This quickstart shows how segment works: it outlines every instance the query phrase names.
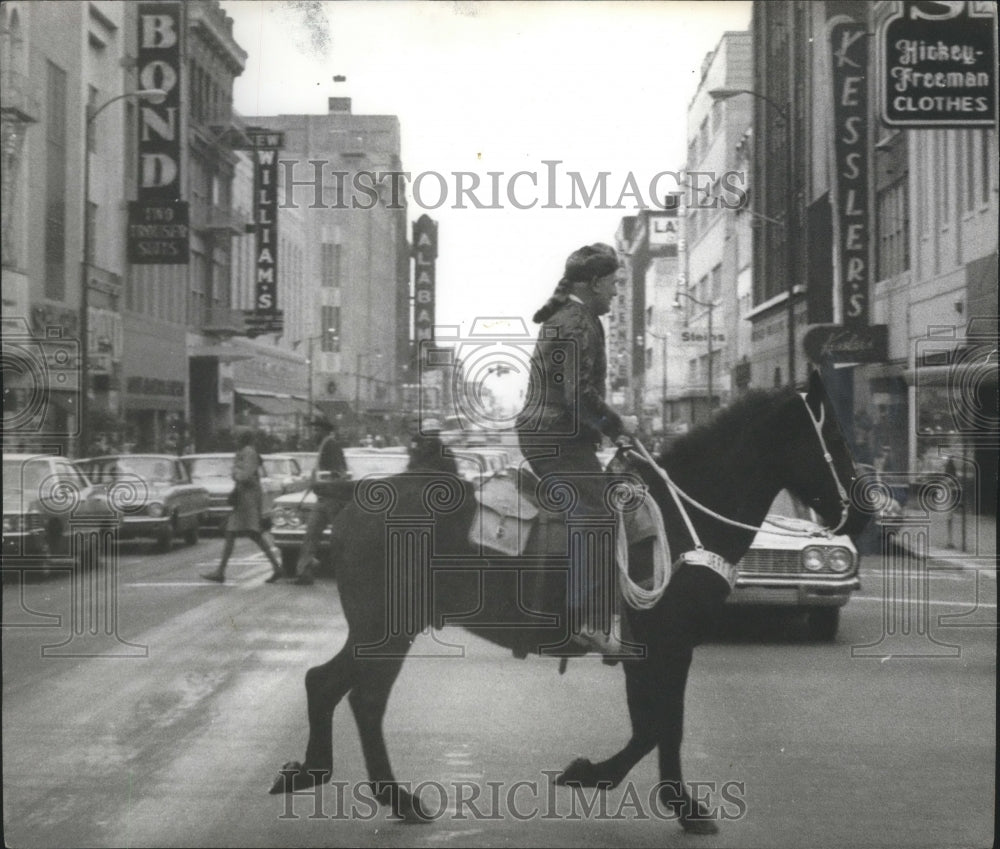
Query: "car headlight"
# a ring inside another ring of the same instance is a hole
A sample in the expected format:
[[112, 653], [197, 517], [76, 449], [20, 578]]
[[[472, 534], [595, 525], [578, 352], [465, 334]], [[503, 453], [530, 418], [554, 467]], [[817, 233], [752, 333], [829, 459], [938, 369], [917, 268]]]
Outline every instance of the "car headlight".
[[842, 573], [849, 571], [853, 565], [853, 555], [849, 549], [842, 547], [836, 547], [827, 551], [827, 565], [833, 572]]
[[20, 516], [10, 515], [3, 515], [3, 532], [13, 532], [19, 529], [20, 523]]
[[146, 513], [153, 518], [161, 517], [164, 513], [164, 505], [160, 502], [150, 502], [146, 508]]
[[811, 546], [806, 548], [802, 552], [802, 565], [808, 571], [815, 572], [823, 570], [826, 566], [823, 549], [819, 547]]
[[272, 517], [272, 524], [276, 527], [283, 527], [289, 524], [289, 512], [286, 508], [278, 507], [273, 510]]

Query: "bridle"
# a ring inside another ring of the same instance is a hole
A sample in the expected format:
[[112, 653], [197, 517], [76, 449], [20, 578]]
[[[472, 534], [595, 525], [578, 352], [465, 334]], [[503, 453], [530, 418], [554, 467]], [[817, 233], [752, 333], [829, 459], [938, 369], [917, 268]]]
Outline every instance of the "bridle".
[[[667, 473], [654, 459], [640, 442], [636, 441], [633, 450], [660, 475], [674, 499], [695, 545], [695, 549], [704, 549], [682, 502], [686, 502], [704, 514], [728, 525], [757, 533], [762, 530], [762, 526], [749, 525], [722, 515], [697, 501], [673, 482]], [[825, 407], [821, 403], [819, 419], [814, 415], [804, 394], [798, 395], [802, 400], [819, 442], [822, 454], [835, 484], [841, 504], [841, 512], [839, 521], [834, 528], [823, 528], [819, 535], [830, 537], [835, 535], [848, 523], [850, 499], [834, 468], [833, 459], [822, 432], [825, 421]], [[811, 532], [768, 528], [768, 532], [779, 536], [798, 537], [812, 537], [818, 534]]]

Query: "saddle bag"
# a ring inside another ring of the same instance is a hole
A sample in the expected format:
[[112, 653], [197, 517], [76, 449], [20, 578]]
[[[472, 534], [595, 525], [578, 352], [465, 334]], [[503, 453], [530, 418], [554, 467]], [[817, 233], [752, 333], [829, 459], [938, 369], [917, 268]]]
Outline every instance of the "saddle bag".
[[518, 556], [524, 554], [534, 524], [538, 515], [538, 510], [517, 486], [513, 479], [501, 475], [489, 479], [475, 493], [477, 504], [474, 520], [469, 533], [469, 540], [474, 546], [494, 551], [507, 556]]

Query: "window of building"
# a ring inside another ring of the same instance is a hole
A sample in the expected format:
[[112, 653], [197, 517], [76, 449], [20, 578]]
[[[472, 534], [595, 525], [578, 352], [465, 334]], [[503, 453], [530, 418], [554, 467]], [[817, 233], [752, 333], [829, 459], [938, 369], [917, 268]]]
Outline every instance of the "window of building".
[[941, 219], [943, 225], [951, 221], [951, 186], [954, 176], [952, 172], [951, 141], [952, 131], [948, 130], [938, 134], [938, 151], [937, 162], [941, 175], [938, 181], [941, 188]]
[[321, 250], [321, 286], [331, 288], [336, 288], [340, 286], [341, 244], [323, 243]]
[[975, 209], [977, 197], [975, 168], [976, 164], [975, 148], [976, 136], [974, 130], [962, 133], [965, 151], [964, 163], [965, 177], [964, 183], [965, 203], [965, 210], [970, 212]]
[[995, 160], [991, 153], [992, 130], [986, 129], [980, 132], [980, 153], [981, 171], [980, 175], [981, 201], [983, 205], [988, 205], [990, 201], [992, 181], [992, 169], [995, 164]]
[[45, 297], [54, 300], [64, 300], [66, 292], [66, 206], [66, 94], [67, 80], [66, 71], [47, 60], [45, 124], [46, 128], [45, 237]]
[[878, 236], [876, 263], [876, 276], [880, 281], [899, 275], [909, 268], [909, 181], [905, 176], [878, 193], [876, 199]]
[[323, 305], [321, 309], [321, 322], [323, 330], [321, 336], [321, 351], [329, 353], [340, 353], [340, 307]]
[[645, 322], [647, 327], [652, 327], [653, 321], [653, 307], [650, 306], [646, 308]]

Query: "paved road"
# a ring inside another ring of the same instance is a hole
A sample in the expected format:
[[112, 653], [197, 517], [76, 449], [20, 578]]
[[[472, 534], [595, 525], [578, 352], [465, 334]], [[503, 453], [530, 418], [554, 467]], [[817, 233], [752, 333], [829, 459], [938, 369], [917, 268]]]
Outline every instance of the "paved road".
[[[728, 816], [716, 838], [687, 837], [648, 802], [656, 778], [655, 758], [646, 759], [588, 815], [569, 790], [550, 788], [547, 775], [579, 755], [606, 757], [628, 734], [621, 672], [591, 659], [574, 660], [561, 678], [553, 661], [516, 661], [498, 648], [454, 630], [439, 639], [465, 643], [465, 658], [410, 657], [397, 683], [385, 723], [398, 778], [423, 785], [422, 797], [440, 817], [428, 825], [406, 826], [373, 811], [359, 785], [365, 776], [355, 727], [345, 704], [335, 717], [336, 777], [345, 782], [342, 805], [335, 790], [289, 801], [266, 793], [280, 763], [303, 755], [306, 728], [303, 672], [336, 652], [347, 633], [333, 581], [307, 588], [262, 584], [270, 568], [248, 543], [239, 543], [227, 586], [205, 585], [196, 574], [214, 564], [221, 542], [209, 540], [157, 556], [138, 543], [122, 550], [116, 609], [93, 605], [103, 598], [61, 575], [23, 586], [16, 580], [4, 584], [3, 698], [4, 812], [7, 843], [16, 846], [688, 846], [984, 846], [992, 841], [995, 755], [996, 573], [934, 569], [887, 584], [877, 563], [865, 569], [863, 589], [845, 610], [836, 643], [810, 643], [801, 620], [734, 616], [715, 640], [697, 650], [689, 691], [685, 760], [687, 780], [717, 783], [707, 794]], [[420, 637], [414, 655], [440, 652], [431, 637]], [[885, 601], [885, 585], [895, 594], [918, 592], [905, 604]], [[459, 791], [468, 799], [476, 787], [482, 795], [471, 805], [458, 805]]]

